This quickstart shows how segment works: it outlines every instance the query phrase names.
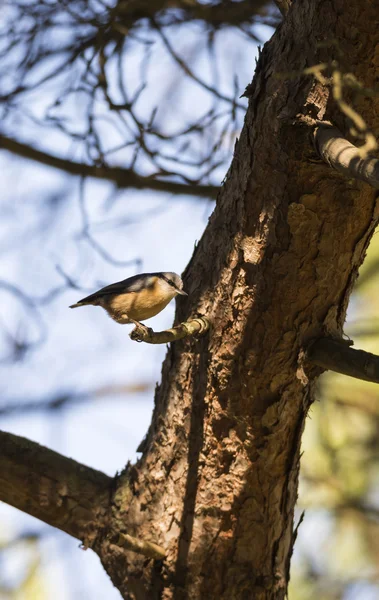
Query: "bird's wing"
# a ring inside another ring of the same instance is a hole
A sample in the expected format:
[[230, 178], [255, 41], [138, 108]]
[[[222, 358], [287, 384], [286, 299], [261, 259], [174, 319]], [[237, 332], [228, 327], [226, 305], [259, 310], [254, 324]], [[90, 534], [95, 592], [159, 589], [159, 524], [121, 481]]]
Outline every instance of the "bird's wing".
[[120, 294], [132, 292], [138, 292], [146, 286], [146, 278], [151, 274], [139, 274], [118, 282], [109, 285], [102, 288], [96, 292], [80, 300], [77, 304], [92, 302], [95, 300], [107, 295]]

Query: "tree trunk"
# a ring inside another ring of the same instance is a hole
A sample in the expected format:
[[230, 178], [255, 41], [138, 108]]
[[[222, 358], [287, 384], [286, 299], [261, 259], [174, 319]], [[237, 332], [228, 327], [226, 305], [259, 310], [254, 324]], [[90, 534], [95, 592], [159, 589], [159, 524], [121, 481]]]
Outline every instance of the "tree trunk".
[[[315, 131], [325, 131], [320, 122], [330, 122], [348, 136], [351, 91], [342, 88], [347, 100], [337, 94], [337, 74], [349, 71], [368, 88], [376, 85], [379, 62], [379, 33], [376, 1], [306, 0], [294, 3], [283, 23], [261, 53], [254, 81], [246, 90], [250, 100], [244, 127], [214, 213], [183, 277], [189, 298], [179, 300], [177, 322], [204, 315], [212, 325], [205, 337], [180, 339], [171, 345], [163, 366], [162, 383], [156, 391], [154, 415], [137, 464], [126, 468], [115, 480], [17, 436], [0, 432], [4, 469], [1, 499], [81, 539], [98, 553], [104, 566], [125, 599], [142, 600], [283, 600], [286, 594], [294, 539], [293, 515], [297, 494], [301, 436], [313, 395], [314, 381], [323, 369], [306, 360], [306, 351], [310, 344], [320, 366], [339, 364], [346, 353], [340, 352], [328, 363], [329, 342], [319, 338], [341, 338], [349, 296], [378, 218], [377, 192], [357, 176], [378, 186], [379, 161], [354, 158], [354, 150], [334, 128], [321, 137]], [[379, 98], [362, 94], [353, 99], [355, 110], [376, 133], [379, 129]], [[374, 363], [362, 358], [345, 372], [373, 377]], [[326, 68], [314, 79], [303, 74], [304, 69], [327, 62], [336, 75], [329, 81]], [[339, 173], [321, 160], [311, 142], [316, 135], [322, 156], [338, 169]], [[364, 125], [356, 120], [356, 128], [369, 139]], [[349, 352], [349, 362], [358, 360]]]
[[[299, 73], [305, 68], [337, 57], [367, 87], [374, 85], [379, 62], [379, 33], [376, 1], [305, 0], [294, 3], [286, 19], [261, 53], [254, 80], [248, 90], [250, 101], [242, 134], [213, 215], [185, 273], [185, 286], [190, 298], [179, 301], [177, 320], [205, 314], [211, 321], [211, 331], [203, 339], [178, 341], [170, 347], [163, 366], [162, 381], [156, 392], [154, 414], [140, 461], [119, 476], [113, 500], [111, 527], [159, 544], [168, 552], [165, 561], [155, 561], [119, 550], [104, 533], [95, 546], [109, 575], [124, 597], [140, 600], [171, 599], [281, 599], [285, 597], [294, 538], [293, 517], [297, 493], [301, 438], [318, 369], [302, 363], [303, 351], [312, 339], [326, 335], [341, 336], [349, 296], [377, 220], [376, 194], [369, 185], [343, 177], [317, 158], [311, 135], [317, 120], [330, 120], [348, 135], [347, 120], [330, 98], [329, 87]], [[378, 99], [359, 97], [354, 106], [373, 128], [379, 129]]]

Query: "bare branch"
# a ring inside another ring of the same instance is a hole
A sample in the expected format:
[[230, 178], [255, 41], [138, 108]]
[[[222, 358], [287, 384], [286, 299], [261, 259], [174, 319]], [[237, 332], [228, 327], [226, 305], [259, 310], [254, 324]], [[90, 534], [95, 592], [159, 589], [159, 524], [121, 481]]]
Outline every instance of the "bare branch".
[[138, 175], [134, 170], [120, 167], [111, 167], [91, 165], [87, 164], [60, 158], [35, 149], [28, 145], [12, 139], [4, 135], [0, 135], [0, 147], [20, 156], [63, 171], [70, 174], [85, 177], [91, 177], [108, 180], [114, 183], [120, 188], [147, 189], [173, 194], [181, 195], [190, 195], [213, 199], [218, 195], [219, 187], [211, 185], [184, 184], [171, 181], [165, 181], [158, 179]]
[[92, 547], [98, 533], [105, 525], [111, 494], [112, 479], [103, 473], [78, 463], [34, 442], [7, 432], [0, 431], [1, 454], [0, 459], [0, 499], [5, 502], [61, 530], [82, 541], [85, 546]]
[[153, 384], [145, 381], [140, 383], [132, 384], [128, 385], [126, 384], [103, 386], [96, 389], [80, 392], [69, 391], [58, 394], [56, 396], [44, 399], [37, 399], [25, 401], [17, 398], [4, 400], [0, 402], [0, 416], [10, 416], [43, 411], [50, 412], [55, 412], [66, 409], [84, 402], [94, 401], [109, 397], [115, 397], [124, 398], [128, 395], [143, 393], [153, 388]]
[[199, 317], [182, 323], [170, 329], [159, 332], [154, 332], [152, 329], [136, 323], [136, 327], [130, 334], [131, 340], [153, 344], [164, 344], [179, 340], [191, 336], [204, 334], [209, 329], [210, 325], [209, 321], [204, 317]]
[[311, 362], [327, 370], [330, 370], [359, 379], [376, 383], [379, 383], [379, 357], [371, 353], [349, 347], [347, 343], [342, 340], [338, 340], [331, 338], [322, 338], [317, 340], [311, 345], [307, 351], [307, 359]]
[[[106, 527], [111, 504], [114, 480], [103, 473], [61, 455], [28, 439], [9, 433], [0, 431], [0, 500], [5, 502], [57, 528], [82, 541], [84, 547], [93, 547], [99, 532]], [[154, 543], [136, 538], [125, 533], [111, 534], [111, 542], [118, 546], [144, 555], [150, 558], [161, 559], [165, 557], [165, 550]]]
[[328, 124], [321, 124], [315, 130], [314, 137], [316, 146], [323, 160], [347, 177], [358, 179], [364, 181], [373, 187], [379, 189], [379, 160], [373, 157], [361, 158], [360, 149], [349, 142], [336, 127]]
[[173, 46], [170, 42], [168, 38], [163, 31], [163, 30], [152, 17], [151, 21], [158, 31], [165, 46], [167, 50], [173, 59], [181, 68], [188, 77], [197, 83], [206, 90], [211, 93], [216, 97], [227, 102], [233, 104], [236, 108], [245, 109], [244, 105], [239, 103], [234, 99], [224, 95], [218, 90], [196, 76], [190, 68], [187, 62], [180, 57], [175, 51]]
[[122, 19], [123, 25], [129, 27], [134, 24], [137, 18], [146, 17], [152, 14], [164, 15], [166, 20], [170, 23], [169, 16], [171, 11], [174, 22], [198, 20], [216, 27], [225, 26], [225, 24], [236, 25], [247, 22], [252, 22], [257, 15], [264, 15], [267, 4], [267, 0], [242, 0], [238, 2], [232, 1], [221, 1], [217, 3], [203, 3], [203, 2], [176, 0], [169, 3], [163, 1], [147, 3], [143, 6], [143, 13], [136, 11], [134, 3], [120, 0], [115, 9], [115, 15]]

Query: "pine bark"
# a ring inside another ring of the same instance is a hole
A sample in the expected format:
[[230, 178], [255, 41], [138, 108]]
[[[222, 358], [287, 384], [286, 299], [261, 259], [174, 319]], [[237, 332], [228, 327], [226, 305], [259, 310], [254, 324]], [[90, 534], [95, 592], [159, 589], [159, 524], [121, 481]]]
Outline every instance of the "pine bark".
[[[206, 338], [178, 341], [169, 348], [163, 367], [161, 385], [156, 390], [154, 416], [138, 463], [121, 474], [113, 500], [112, 526], [164, 546], [168, 556], [161, 562], [121, 552], [104, 536], [95, 544], [104, 566], [124, 597], [140, 600], [229, 599], [280, 600], [286, 596], [294, 537], [293, 515], [297, 496], [301, 438], [319, 369], [306, 366], [301, 357], [311, 340], [328, 335], [341, 337], [349, 296], [378, 217], [376, 193], [368, 184], [344, 177], [319, 160], [312, 144], [312, 132], [317, 120], [329, 120], [348, 136], [347, 120], [331, 100], [329, 87], [300, 74], [303, 69], [336, 57], [368, 87], [375, 85], [379, 63], [379, 33], [376, 1], [306, 0], [292, 4], [289, 14], [260, 55], [254, 80], [247, 90], [250, 99], [244, 127], [231, 166], [204, 234], [183, 277], [190, 298], [178, 302], [177, 321], [205, 314], [213, 325]], [[379, 125], [378, 98], [355, 98], [355, 107], [375, 131]]]

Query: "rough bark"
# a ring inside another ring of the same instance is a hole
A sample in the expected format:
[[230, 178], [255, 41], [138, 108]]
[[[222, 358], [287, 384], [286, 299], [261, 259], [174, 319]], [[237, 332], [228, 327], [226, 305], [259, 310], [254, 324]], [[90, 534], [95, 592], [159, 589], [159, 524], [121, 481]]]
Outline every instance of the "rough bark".
[[[205, 339], [177, 341], [169, 350], [163, 368], [162, 383], [156, 393], [154, 414], [140, 461], [121, 475], [113, 502], [113, 525], [163, 545], [168, 555], [164, 562], [154, 562], [135, 555], [126, 556], [112, 547], [106, 537], [96, 546], [104, 565], [125, 599], [283, 599], [286, 593], [293, 542], [293, 512], [297, 494], [301, 436], [312, 395], [313, 381], [321, 369], [306, 368], [300, 357], [310, 341], [326, 334], [341, 335], [348, 299], [378, 217], [375, 191], [365, 183], [346, 179], [325, 164], [316, 162], [311, 140], [315, 121], [325, 119], [337, 125], [344, 135], [348, 131], [345, 118], [329, 100], [329, 89], [305, 77], [277, 77], [330, 59], [334, 47], [320, 47], [319, 42], [335, 37], [351, 71], [368, 86], [373, 86], [379, 60], [376, 3], [311, 0], [294, 3], [286, 19], [261, 54], [253, 84], [249, 87], [250, 103], [244, 127], [215, 211], [184, 275], [189, 300], [179, 299], [178, 320], [206, 314], [213, 326]], [[378, 99], [360, 99], [355, 106], [375, 130], [379, 123]]]

